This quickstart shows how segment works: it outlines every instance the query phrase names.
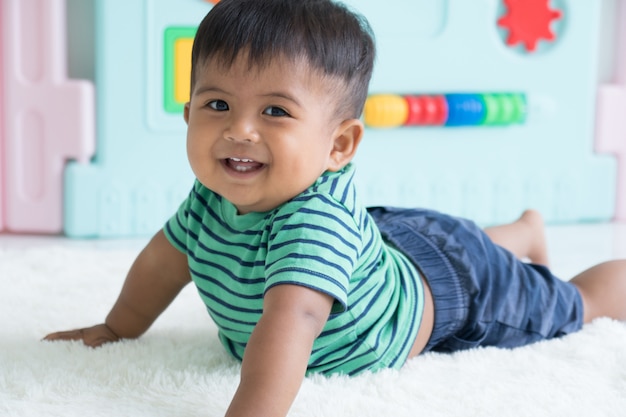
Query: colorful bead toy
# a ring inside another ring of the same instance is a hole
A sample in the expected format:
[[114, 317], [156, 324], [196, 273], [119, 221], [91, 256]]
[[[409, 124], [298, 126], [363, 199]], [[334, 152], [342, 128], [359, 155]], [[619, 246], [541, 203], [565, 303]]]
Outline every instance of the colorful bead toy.
[[364, 122], [368, 127], [383, 128], [390, 128], [404, 126], [504, 126], [524, 123], [527, 111], [525, 95], [520, 93], [492, 93], [486, 94], [464, 93], [437, 95], [405, 95], [381, 94], [369, 96], [366, 102], [364, 112]]

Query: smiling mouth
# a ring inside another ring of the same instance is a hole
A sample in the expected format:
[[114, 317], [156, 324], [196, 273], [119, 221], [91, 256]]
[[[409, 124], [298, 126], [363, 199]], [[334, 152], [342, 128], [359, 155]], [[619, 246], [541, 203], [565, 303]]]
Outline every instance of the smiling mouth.
[[228, 168], [240, 173], [250, 173], [261, 169], [266, 165], [251, 159], [243, 158], [237, 158], [231, 157], [223, 160], [224, 165]]

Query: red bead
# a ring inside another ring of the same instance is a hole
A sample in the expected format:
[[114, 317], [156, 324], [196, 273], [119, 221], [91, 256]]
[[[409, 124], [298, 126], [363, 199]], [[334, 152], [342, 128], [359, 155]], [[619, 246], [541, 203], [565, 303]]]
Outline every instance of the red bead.
[[423, 96], [424, 109], [424, 113], [423, 124], [428, 125], [443, 125], [447, 119], [448, 113], [447, 103], [444, 96], [440, 95], [434, 96]]
[[405, 125], [409, 126], [414, 125], [419, 125], [423, 124], [423, 120], [422, 122], [424, 112], [422, 100], [419, 96], [407, 95], [405, 98], [408, 104], [408, 115], [406, 120]]
[[444, 125], [448, 116], [448, 111], [447, 102], [444, 96], [440, 95], [430, 96], [432, 95], [408, 95], [404, 97], [406, 99], [408, 106], [408, 116], [405, 124], [406, 126], [429, 125]]

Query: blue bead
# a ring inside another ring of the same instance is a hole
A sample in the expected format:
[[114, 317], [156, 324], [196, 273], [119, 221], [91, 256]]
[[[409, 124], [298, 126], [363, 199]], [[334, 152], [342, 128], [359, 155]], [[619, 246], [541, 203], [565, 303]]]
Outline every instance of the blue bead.
[[448, 106], [448, 118], [444, 126], [473, 126], [482, 124], [483, 121], [486, 115], [486, 106], [482, 95], [478, 94], [446, 94], [445, 96]]

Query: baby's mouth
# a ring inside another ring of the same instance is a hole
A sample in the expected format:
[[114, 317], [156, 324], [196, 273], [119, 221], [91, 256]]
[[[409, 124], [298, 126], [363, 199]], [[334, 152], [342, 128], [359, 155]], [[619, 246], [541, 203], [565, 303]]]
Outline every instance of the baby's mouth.
[[251, 159], [243, 158], [236, 158], [232, 157], [224, 159], [224, 164], [229, 168], [241, 173], [246, 173], [255, 171], [261, 169], [265, 164], [258, 162]]

